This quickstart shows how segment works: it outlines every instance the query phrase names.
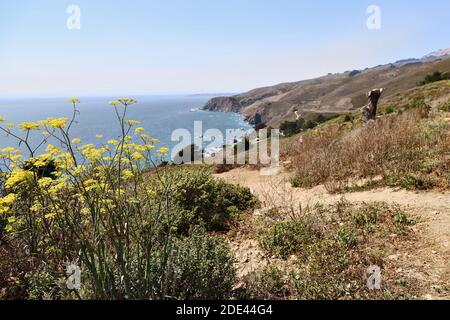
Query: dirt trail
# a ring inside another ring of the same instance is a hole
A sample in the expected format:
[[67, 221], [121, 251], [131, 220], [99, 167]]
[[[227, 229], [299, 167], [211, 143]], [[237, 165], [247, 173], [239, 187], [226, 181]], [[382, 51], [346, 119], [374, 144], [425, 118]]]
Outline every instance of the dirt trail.
[[330, 195], [322, 185], [309, 190], [293, 188], [289, 182], [289, 173], [283, 172], [275, 176], [263, 176], [257, 171], [241, 168], [226, 173], [214, 175], [230, 183], [237, 184], [250, 188], [255, 195], [260, 199], [264, 208], [282, 207], [290, 205], [299, 206], [313, 205], [318, 203], [331, 204], [343, 199], [352, 202], [384, 202], [392, 204], [398, 204], [419, 219], [419, 223], [414, 226], [418, 236], [417, 240], [412, 246], [407, 246], [389, 258], [402, 267], [397, 270], [399, 274], [411, 275], [422, 282], [427, 284], [422, 298], [439, 298], [450, 299], [450, 192], [413, 192], [386, 188], [340, 195]]

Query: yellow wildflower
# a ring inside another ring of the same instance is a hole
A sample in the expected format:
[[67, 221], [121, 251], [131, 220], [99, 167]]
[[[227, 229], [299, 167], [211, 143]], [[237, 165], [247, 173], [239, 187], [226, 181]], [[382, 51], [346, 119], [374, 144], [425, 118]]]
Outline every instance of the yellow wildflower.
[[50, 214], [46, 214], [44, 217], [45, 219], [50, 220], [55, 218], [56, 217], [56, 213], [48, 213]]
[[24, 122], [19, 124], [19, 128], [25, 131], [35, 130], [39, 130], [39, 124], [32, 122]]
[[80, 103], [80, 100], [77, 98], [69, 98], [68, 101], [72, 103], [76, 104]]
[[40, 180], [39, 178], [38, 184], [41, 188], [45, 189], [49, 187], [53, 182], [53, 179], [49, 178], [41, 178]]
[[5, 121], [5, 118], [0, 116], [0, 123]]
[[63, 129], [67, 124], [67, 119], [66, 117], [62, 117], [60, 118], [49, 118], [46, 120], [44, 120], [40, 121], [40, 124], [56, 129]]
[[109, 139], [108, 144], [115, 146], [116, 146], [120, 143], [116, 140], [110, 140]]
[[124, 171], [123, 169], [123, 174], [125, 179], [128, 179], [133, 177], [134, 176], [131, 170], [127, 169], [125, 169]]
[[146, 130], [142, 127], [139, 127], [135, 129], [135, 133], [138, 134], [140, 134], [144, 132]]
[[96, 137], [98, 139], [103, 139], [104, 137], [105, 136], [101, 134], [97, 134]]
[[8, 194], [8, 195], [2, 198], [0, 198], [0, 214], [5, 214], [9, 212], [12, 205], [17, 199], [17, 195], [13, 194]]
[[141, 122], [134, 120], [127, 120], [126, 123], [130, 126], [132, 126], [139, 125]]
[[136, 152], [132, 154], [132, 158], [137, 161], [141, 160], [145, 158], [141, 153], [137, 152]]
[[11, 173], [6, 181], [5, 186], [6, 188], [10, 188], [24, 182], [30, 181], [33, 177], [33, 173], [29, 171], [25, 170], [16, 170]]
[[118, 101], [118, 102], [124, 105], [129, 105], [137, 103], [138, 102], [134, 99], [128, 98], [120, 98], [116, 100]]
[[7, 148], [3, 148], [1, 151], [5, 153], [16, 153], [19, 151], [17, 150], [12, 147], [5, 147]]
[[169, 151], [169, 149], [164, 147], [165, 148], [160, 148], [158, 151], [158, 153], [162, 154], [170, 152]]
[[72, 141], [73, 144], [77, 144], [81, 143], [81, 139], [79, 138], [74, 138]]
[[49, 144], [46, 148], [46, 152], [50, 153], [50, 155], [52, 155], [57, 154], [61, 152], [61, 149], [51, 144]]

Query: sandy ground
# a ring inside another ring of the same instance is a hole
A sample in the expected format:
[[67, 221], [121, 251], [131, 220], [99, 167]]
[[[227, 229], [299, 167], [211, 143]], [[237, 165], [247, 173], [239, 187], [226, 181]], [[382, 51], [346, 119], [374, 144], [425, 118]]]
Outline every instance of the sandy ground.
[[[319, 203], [326, 204], [331, 204], [339, 201], [343, 198], [351, 202], [383, 202], [399, 205], [418, 218], [419, 222], [414, 227], [418, 236], [415, 242], [399, 249], [399, 253], [387, 257], [401, 267], [397, 270], [399, 274], [411, 275], [415, 278], [426, 284], [422, 298], [427, 299], [433, 298], [450, 299], [450, 192], [413, 192], [386, 188], [340, 195], [330, 195], [323, 186], [307, 190], [292, 188], [288, 181], [289, 173], [283, 172], [275, 176], [261, 176], [259, 172], [243, 168], [239, 168], [222, 174], [214, 175], [229, 183], [238, 184], [250, 188], [253, 194], [260, 199], [263, 208], [268, 208], [290, 206], [305, 206]], [[249, 239], [238, 243], [233, 244], [235, 251], [242, 251], [238, 258], [245, 268], [239, 272], [244, 275], [265, 264], [266, 259], [262, 253], [258, 250], [256, 241]]]

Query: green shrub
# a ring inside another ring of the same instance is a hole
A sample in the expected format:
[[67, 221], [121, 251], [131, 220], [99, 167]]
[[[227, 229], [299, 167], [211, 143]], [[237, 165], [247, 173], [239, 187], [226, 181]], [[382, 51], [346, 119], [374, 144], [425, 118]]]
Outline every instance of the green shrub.
[[283, 122], [280, 126], [280, 131], [286, 136], [292, 136], [305, 130], [312, 129], [325, 122], [336, 117], [327, 118], [324, 116], [320, 114], [315, 118], [311, 120], [306, 120], [302, 118], [297, 119], [299, 120], [293, 121], [289, 121]]
[[377, 205], [368, 204], [361, 207], [353, 211], [351, 215], [353, 221], [357, 227], [361, 227], [365, 229], [366, 230], [371, 230], [372, 227], [378, 222], [379, 214], [381, 210], [381, 208]]
[[239, 214], [256, 206], [257, 201], [253, 196], [248, 188], [226, 184], [223, 180], [213, 178], [209, 170], [205, 168], [189, 168], [185, 169], [181, 169], [173, 173], [169, 173], [165, 178], [174, 180], [171, 188], [171, 192], [174, 203], [179, 207], [181, 216], [178, 217], [179, 229], [182, 233], [189, 230], [190, 226], [203, 223], [208, 230], [213, 230], [220, 231], [226, 229], [229, 225], [235, 221]]
[[177, 239], [173, 246], [173, 254], [170, 260], [167, 270], [162, 270], [164, 276], [170, 278], [166, 294], [170, 297], [183, 300], [194, 300], [203, 299], [218, 300], [229, 299], [232, 294], [232, 289], [236, 282], [236, 278], [234, 264], [234, 259], [231, 254], [228, 245], [225, 241], [215, 237], [209, 236], [203, 228], [199, 227], [194, 227], [190, 232], [188, 237]]
[[30, 278], [28, 281], [28, 287], [27, 291], [28, 299], [33, 300], [52, 300], [59, 299], [61, 294], [61, 289], [55, 276], [52, 271], [47, 268], [40, 268], [30, 276]]
[[412, 173], [404, 173], [406, 174], [401, 174], [389, 176], [387, 180], [387, 185], [393, 187], [398, 187], [409, 190], [429, 190], [435, 187], [435, 182], [432, 178], [420, 173], [416, 174]]
[[388, 106], [385, 111], [386, 114], [391, 114], [395, 112], [395, 111], [394, 107], [390, 106]]
[[357, 289], [356, 285], [353, 289], [348, 287], [348, 283], [352, 281], [351, 271], [347, 269], [349, 263], [348, 256], [344, 247], [337, 242], [332, 240], [325, 240], [316, 243], [312, 246], [310, 254], [307, 261], [298, 261], [296, 267], [292, 271], [290, 275], [290, 283], [292, 287], [293, 296], [297, 299], [318, 300], [326, 300], [342, 298], [351, 293], [354, 296], [353, 290]]
[[289, 295], [289, 291], [286, 284], [287, 276], [286, 272], [278, 267], [270, 265], [258, 271], [245, 279], [245, 291], [243, 299], [271, 300], [282, 299], [286, 299]]
[[354, 119], [354, 115], [351, 113], [349, 113], [344, 116], [344, 120], [342, 121], [347, 122], [352, 122], [353, 124]]
[[308, 226], [300, 222], [279, 222], [270, 226], [268, 230], [263, 231], [259, 238], [259, 242], [261, 247], [270, 254], [282, 258], [286, 258], [293, 254], [301, 252], [303, 254], [307, 254], [309, 249], [309, 245], [317, 236]]
[[424, 80], [421, 83], [420, 81], [420, 85], [424, 85], [435, 82], [445, 80], [445, 79], [442, 73], [438, 71], [431, 73], [425, 76]]

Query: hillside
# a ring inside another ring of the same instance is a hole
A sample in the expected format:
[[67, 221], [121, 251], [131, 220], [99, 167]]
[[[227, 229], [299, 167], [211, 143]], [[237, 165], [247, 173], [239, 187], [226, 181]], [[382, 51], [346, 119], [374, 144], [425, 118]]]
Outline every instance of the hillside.
[[320, 114], [327, 116], [346, 113], [360, 108], [367, 103], [366, 93], [369, 89], [379, 87], [387, 88], [382, 100], [406, 90], [414, 88], [428, 74], [438, 71], [445, 73], [450, 71], [450, 58], [442, 50], [419, 59], [408, 59], [389, 64], [363, 70], [354, 70], [339, 74], [331, 74], [319, 78], [290, 83], [285, 83], [269, 87], [261, 88], [230, 97], [220, 97], [211, 99], [204, 107], [205, 110], [224, 112], [237, 112], [243, 115], [253, 124], [263, 123], [269, 126], [278, 127], [282, 122], [296, 119], [295, 111], [299, 112], [304, 119], [312, 118]]
[[[379, 266], [382, 271], [382, 290], [369, 293], [370, 299], [450, 299], [450, 227], [450, 79], [431, 83], [388, 96], [381, 105], [378, 119], [368, 124], [362, 123], [358, 114], [351, 118], [341, 116], [319, 125], [315, 128], [281, 140], [282, 166], [277, 175], [267, 176], [261, 175], [251, 167], [239, 167], [227, 172], [219, 172], [215, 176], [226, 182], [249, 188], [262, 204], [230, 237], [242, 285], [252, 288], [252, 298], [277, 299], [340, 299], [368, 297], [365, 288], [361, 288], [361, 275], [369, 264]], [[317, 252], [310, 248], [321, 248]]]

